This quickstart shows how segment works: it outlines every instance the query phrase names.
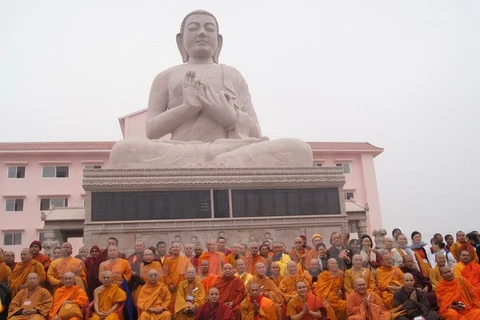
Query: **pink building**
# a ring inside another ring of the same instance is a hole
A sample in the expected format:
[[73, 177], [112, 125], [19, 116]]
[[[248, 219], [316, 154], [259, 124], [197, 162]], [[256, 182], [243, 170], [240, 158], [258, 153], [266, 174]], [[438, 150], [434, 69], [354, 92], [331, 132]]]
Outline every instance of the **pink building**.
[[[60, 242], [69, 239], [83, 237], [84, 205], [84, 191], [82, 187], [83, 169], [108, 168], [108, 157], [114, 142], [108, 141], [96, 141], [94, 142], [38, 142], [0, 143], [0, 157], [4, 174], [0, 176], [0, 195], [2, 199], [0, 210], [0, 246], [4, 249], [16, 252], [18, 261], [20, 250], [39, 238], [43, 242], [46, 222], [49, 230], [55, 230], [54, 237]], [[346, 182], [344, 189], [344, 194], [350, 232], [355, 233], [368, 233], [382, 226], [382, 220], [374, 164], [374, 158], [384, 150], [367, 143], [335, 142], [310, 142], [313, 151], [314, 161], [313, 166], [344, 166]], [[145, 109], [119, 119], [122, 133], [125, 138], [138, 137], [145, 137]]]

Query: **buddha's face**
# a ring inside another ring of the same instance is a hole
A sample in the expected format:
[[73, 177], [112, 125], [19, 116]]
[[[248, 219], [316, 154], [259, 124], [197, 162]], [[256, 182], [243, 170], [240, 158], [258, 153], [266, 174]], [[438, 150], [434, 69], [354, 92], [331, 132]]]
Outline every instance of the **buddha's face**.
[[183, 45], [185, 50], [189, 57], [202, 58], [212, 58], [218, 46], [218, 29], [214, 18], [205, 14], [193, 14], [187, 18], [183, 35]]

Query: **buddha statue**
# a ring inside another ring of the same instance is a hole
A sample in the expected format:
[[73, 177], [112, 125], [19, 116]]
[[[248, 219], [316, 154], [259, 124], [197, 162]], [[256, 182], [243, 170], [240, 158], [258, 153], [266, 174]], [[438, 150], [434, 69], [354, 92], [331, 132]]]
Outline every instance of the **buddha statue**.
[[[308, 143], [295, 139], [280, 139], [271, 141], [262, 135], [255, 111], [252, 105], [247, 83], [236, 68], [217, 63], [223, 42], [216, 19], [211, 13], [198, 9], [188, 14], [182, 22], [180, 32], [175, 38], [184, 63], [161, 72], [153, 81], [148, 104], [146, 127], [147, 139], [135, 138], [124, 139], [115, 144], [110, 154], [110, 167], [115, 168], [154, 168], [221, 167], [299, 167], [312, 165], [312, 152]], [[171, 133], [171, 140], [160, 139]]]

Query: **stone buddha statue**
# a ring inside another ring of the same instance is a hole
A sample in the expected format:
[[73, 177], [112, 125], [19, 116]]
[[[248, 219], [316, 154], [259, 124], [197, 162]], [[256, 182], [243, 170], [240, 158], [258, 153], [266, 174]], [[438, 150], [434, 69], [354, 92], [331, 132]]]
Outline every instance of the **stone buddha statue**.
[[[262, 135], [255, 111], [252, 105], [247, 83], [236, 68], [217, 63], [223, 41], [216, 18], [209, 12], [198, 10], [190, 13], [184, 18], [176, 41], [184, 63], [161, 72], [153, 81], [148, 104], [146, 131], [148, 139], [134, 138], [121, 140], [114, 145], [110, 157], [110, 167], [115, 168], [175, 168], [198, 167], [298, 167], [312, 165], [312, 152], [308, 143], [295, 139], [280, 139], [271, 141]], [[160, 139], [171, 133], [171, 140]]]

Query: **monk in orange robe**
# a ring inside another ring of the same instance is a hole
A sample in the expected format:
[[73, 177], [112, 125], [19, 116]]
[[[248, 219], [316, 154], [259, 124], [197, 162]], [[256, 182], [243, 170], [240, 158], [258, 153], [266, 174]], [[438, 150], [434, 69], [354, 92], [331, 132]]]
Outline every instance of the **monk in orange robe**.
[[367, 290], [367, 286], [366, 281], [360, 277], [354, 280], [354, 285], [355, 291], [347, 296], [347, 310], [348, 320], [388, 320], [392, 319], [392, 315], [386, 310], [382, 300], [377, 295], [369, 293]]
[[112, 283], [113, 276], [112, 272], [108, 271], [103, 271], [100, 275], [100, 280], [103, 284], [94, 290], [94, 311], [91, 316], [90, 320], [120, 320], [117, 314], [117, 310], [122, 304], [126, 299], [126, 293], [116, 284]]
[[277, 316], [279, 316], [282, 308], [284, 299], [282, 293], [272, 280], [266, 276], [266, 266], [262, 262], [258, 262], [256, 266], [256, 270], [257, 272], [255, 276], [248, 282], [246, 289], [247, 292], [250, 292], [250, 288], [251, 284], [255, 283], [259, 285], [260, 291], [261, 294], [269, 299], [274, 302], [276, 306]]
[[190, 260], [186, 257], [180, 254], [181, 247], [179, 243], [176, 242], [172, 243], [170, 251], [171, 255], [164, 260], [164, 269], [166, 274], [165, 279], [165, 283], [169, 289], [172, 296], [171, 301], [172, 308], [175, 303], [177, 289], [180, 283], [185, 280], [186, 272], [188, 268], [192, 267]]
[[451, 268], [446, 265], [440, 268], [440, 272], [443, 279], [438, 284], [436, 288], [436, 292], [439, 309], [439, 314], [442, 319], [447, 320], [467, 320], [480, 319], [480, 300], [474, 286], [469, 283], [465, 278], [461, 277], [454, 278]]
[[347, 302], [343, 298], [343, 294], [342, 290], [344, 277], [343, 271], [339, 270], [338, 261], [334, 258], [330, 258], [327, 262], [327, 267], [328, 269], [320, 274], [314, 288], [316, 296], [320, 298], [323, 301], [327, 301], [335, 311], [336, 319], [341, 320], [347, 320]]
[[107, 250], [108, 259], [100, 264], [99, 269], [99, 274], [102, 274], [103, 271], [111, 271], [113, 279], [110, 280], [121, 287], [123, 280], [130, 281], [132, 275], [132, 271], [130, 265], [127, 260], [119, 258], [119, 252], [117, 246], [110, 246]]
[[376, 284], [376, 279], [372, 272], [368, 269], [362, 266], [363, 262], [362, 256], [359, 254], [355, 254], [352, 258], [352, 268], [345, 271], [344, 282], [343, 288], [344, 288], [348, 298], [348, 295], [354, 292], [354, 281], [359, 278], [364, 279], [367, 286], [367, 291], [370, 293], [374, 293], [378, 295], [380, 294]]
[[465, 278], [466, 280], [480, 291], [480, 265], [472, 261], [469, 250], [463, 250], [460, 254], [460, 260], [453, 268], [453, 272], [455, 277], [461, 276]]
[[307, 288], [310, 293], [311, 289], [312, 289], [311, 284], [311, 279], [312, 278], [308, 279], [303, 271], [299, 274], [298, 272], [300, 268], [297, 268], [297, 264], [294, 260], [287, 263], [287, 269], [289, 273], [288, 276], [284, 277], [281, 281], [279, 286], [278, 286], [283, 295], [285, 303], [288, 303], [289, 300], [297, 295], [296, 285], [298, 281], [302, 281], [307, 284]]
[[200, 264], [202, 260], [209, 260], [210, 272], [219, 275], [221, 275], [223, 271], [222, 270], [223, 264], [227, 262], [226, 261], [225, 255], [221, 252], [216, 250], [216, 241], [211, 239], [209, 239], [206, 244], [207, 246], [207, 251], [202, 254], [199, 258], [199, 262]]
[[53, 293], [61, 286], [61, 282], [63, 277], [65, 273], [69, 272], [73, 272], [76, 276], [75, 281], [76, 284], [86, 291], [86, 278], [87, 278], [85, 265], [82, 260], [72, 257], [72, 244], [66, 242], [61, 245], [61, 257], [52, 261], [48, 269], [47, 274], [47, 279], [49, 283], [53, 286], [52, 293]]
[[236, 262], [236, 267], [237, 265], [235, 276], [236, 276], [244, 283], [245, 287], [249, 281], [253, 278], [253, 275], [247, 272], [246, 271], [245, 266], [245, 262], [242, 260], [244, 259], [238, 259]]
[[300, 237], [296, 237], [294, 241], [294, 247], [289, 251], [288, 255], [289, 255], [291, 260], [296, 262], [297, 263], [301, 263], [304, 269], [306, 269], [309, 267], [305, 267], [304, 264], [306, 259], [307, 251], [305, 248], [303, 239]]
[[393, 260], [392, 256], [388, 253], [382, 255], [382, 266], [378, 267], [376, 271], [377, 286], [380, 291], [381, 297], [385, 305], [388, 309], [392, 308], [393, 304], [394, 293], [398, 290], [404, 285], [403, 278], [404, 273], [397, 267], [393, 265]]
[[240, 306], [241, 301], [245, 298], [245, 286], [242, 280], [235, 276], [235, 270], [231, 264], [228, 263], [223, 266], [223, 275], [218, 277], [213, 285], [213, 287], [217, 288], [220, 294], [219, 299], [219, 303], [227, 305], [228, 308], [231, 309], [238, 319], [241, 317]]
[[8, 312], [8, 319], [15, 320], [45, 320], [47, 317], [53, 303], [51, 294], [45, 289], [39, 286], [39, 276], [35, 273], [31, 273], [27, 275], [27, 286], [18, 292], [14, 297], [10, 304]]
[[256, 264], [260, 262], [264, 264], [266, 266], [268, 266], [267, 260], [259, 254], [259, 246], [257, 242], [252, 242], [249, 247], [250, 253], [242, 259], [245, 261], [245, 265], [246, 271], [254, 275], [256, 274]]
[[203, 286], [200, 281], [196, 280], [196, 272], [194, 266], [187, 268], [185, 275], [186, 280], [182, 281], [178, 286], [174, 307], [175, 319], [178, 320], [193, 320], [196, 312], [198, 308], [206, 302], [206, 294]]
[[39, 283], [42, 284], [46, 281], [46, 274], [43, 265], [36, 260], [34, 260], [31, 252], [29, 248], [26, 248], [21, 250], [21, 262], [17, 263], [8, 281], [9, 287], [13, 298], [19, 291], [27, 286], [27, 278], [28, 274], [33, 273], [37, 274], [39, 279]]
[[436, 266], [435, 267], [431, 269], [429, 277], [430, 281], [431, 282], [433, 291], [436, 291], [436, 287], [438, 284], [442, 279], [440, 273], [439, 268], [447, 264], [447, 260], [445, 254], [441, 253], [439, 253], [435, 255]]
[[200, 280], [204, 287], [206, 292], [210, 291], [209, 290], [213, 285], [217, 279], [218, 276], [216, 274], [209, 272], [209, 264], [208, 260], [203, 260], [200, 262], [198, 279]]
[[335, 319], [336, 318], [334, 310], [330, 305], [327, 311], [326, 305], [317, 297], [313, 294], [308, 292], [307, 284], [303, 281], [296, 282], [296, 290], [297, 294], [288, 302], [286, 312], [287, 317], [291, 320], [305, 320], [326, 319], [327, 317], [331, 319]]
[[231, 249], [232, 249], [230, 253], [226, 256], [226, 262], [232, 265], [235, 270], [236, 268], [236, 260], [241, 259], [244, 257], [240, 255], [240, 245], [237, 243], [233, 243]]
[[53, 306], [49, 314], [49, 320], [53, 320], [57, 316], [61, 319], [79, 320], [83, 319], [83, 310], [88, 302], [88, 297], [84, 290], [74, 284], [75, 280], [75, 274], [68, 272], [63, 275], [63, 286], [56, 290], [53, 300]]
[[139, 320], [170, 320], [172, 316], [169, 311], [171, 296], [167, 286], [161, 281], [159, 281], [159, 271], [153, 269], [148, 272], [148, 280], [146, 284], [141, 287], [137, 302], [137, 307], [139, 310]]
[[[284, 277], [281, 273], [281, 265], [277, 262], [272, 262], [271, 265], [271, 273], [270, 277], [274, 282], [277, 287], [279, 287], [281, 282], [284, 278]], [[285, 269], [287, 269], [286, 267], [285, 265]]]
[[275, 303], [271, 300], [265, 296], [260, 294], [261, 289], [259, 283], [251, 283], [248, 290], [249, 294], [241, 303], [241, 312], [243, 320], [274, 320], [278, 319], [277, 314], [275, 310]]
[[36, 240], [30, 244], [30, 249], [32, 253], [33, 259], [37, 260], [38, 261], [44, 266], [45, 270], [46, 272], [51, 262], [51, 261], [49, 257], [40, 253], [42, 249], [42, 245], [41, 245], [40, 241]]
[[450, 247], [450, 251], [454, 257], [457, 261], [458, 263], [461, 259], [460, 258], [461, 253], [463, 250], [467, 250], [470, 254], [470, 258], [472, 262], [474, 262], [478, 263], [479, 261], [475, 248], [473, 247], [463, 231], [458, 231], [456, 234], [456, 242]]
[[0, 283], [4, 283], [8, 284], [8, 279], [10, 278], [12, 271], [7, 265], [5, 262], [4, 252], [0, 247]]
[[[143, 254], [143, 261], [140, 265], [140, 271], [139, 276], [144, 282], [148, 282], [149, 278], [148, 273], [152, 270], [157, 271], [158, 275], [158, 281], [165, 283], [163, 268], [161, 266], [159, 261], [154, 261], [154, 255], [152, 250], [146, 249]], [[139, 284], [132, 292], [132, 296], [135, 306], [137, 301], [142, 285]]]

